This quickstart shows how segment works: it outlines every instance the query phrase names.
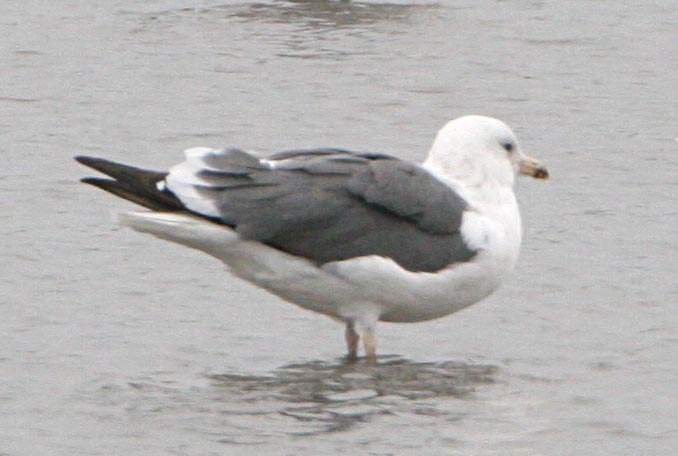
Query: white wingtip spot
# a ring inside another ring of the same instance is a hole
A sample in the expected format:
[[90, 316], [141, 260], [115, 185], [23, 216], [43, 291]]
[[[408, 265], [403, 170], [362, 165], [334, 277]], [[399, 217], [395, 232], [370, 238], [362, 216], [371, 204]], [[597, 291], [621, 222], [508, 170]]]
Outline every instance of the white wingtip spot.
[[263, 165], [269, 167], [270, 169], [274, 169], [277, 167], [277, 163], [275, 161], [267, 159], [261, 158], [263, 159], [259, 159], [259, 162]]
[[165, 191], [166, 189], [166, 184], [164, 180], [160, 181], [159, 180], [156, 184], [156, 188], [160, 191]]

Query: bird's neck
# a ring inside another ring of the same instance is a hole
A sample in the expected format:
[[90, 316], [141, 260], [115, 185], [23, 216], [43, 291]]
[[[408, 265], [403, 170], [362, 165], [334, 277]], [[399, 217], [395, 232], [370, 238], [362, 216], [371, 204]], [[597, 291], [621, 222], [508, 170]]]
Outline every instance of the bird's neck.
[[515, 205], [515, 197], [513, 193], [514, 174], [511, 169], [494, 169], [492, 162], [481, 165], [471, 160], [444, 161], [438, 160], [433, 154], [421, 165], [432, 174], [459, 193], [462, 197], [472, 204], [476, 203], [480, 206], [488, 208], [510, 206]]
[[522, 227], [518, 204], [513, 189], [513, 174], [510, 179], [497, 179], [495, 174], [484, 174], [477, 169], [461, 166], [450, 168], [438, 165], [435, 160], [427, 160], [422, 166], [451, 188], [467, 201], [471, 210], [493, 221], [500, 230], [500, 236], [507, 247], [505, 257], [502, 261], [505, 265], [504, 269], [511, 270], [517, 258], [522, 236]]

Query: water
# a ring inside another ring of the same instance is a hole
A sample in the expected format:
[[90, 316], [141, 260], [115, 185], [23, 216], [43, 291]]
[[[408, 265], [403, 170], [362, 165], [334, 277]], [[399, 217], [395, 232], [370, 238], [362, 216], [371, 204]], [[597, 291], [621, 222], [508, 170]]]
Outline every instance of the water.
[[[217, 2], [64, 0], [57, 2], [17, 2], [3, 7], [0, 71], [1, 198], [0, 357], [0, 454], [130, 454], [375, 454], [569, 455], [573, 454], [670, 455], [678, 445], [678, 343], [677, 282], [678, 112], [675, 107], [678, 72], [677, 13], [673, 2], [509, 2], [484, 0], [451, 2]], [[381, 365], [345, 365], [342, 329], [331, 320], [302, 311], [229, 276], [210, 257], [113, 226], [109, 212], [131, 206], [76, 182], [87, 172], [70, 159], [80, 152], [162, 169], [178, 161], [184, 147], [233, 145], [270, 151], [293, 147], [335, 146], [391, 153], [412, 160], [422, 160], [436, 130], [448, 119], [468, 112], [504, 118], [518, 132], [524, 150], [547, 163], [554, 179], [546, 183], [520, 180], [518, 190], [526, 228], [521, 260], [511, 280], [491, 298], [456, 315], [430, 323], [380, 326]]]

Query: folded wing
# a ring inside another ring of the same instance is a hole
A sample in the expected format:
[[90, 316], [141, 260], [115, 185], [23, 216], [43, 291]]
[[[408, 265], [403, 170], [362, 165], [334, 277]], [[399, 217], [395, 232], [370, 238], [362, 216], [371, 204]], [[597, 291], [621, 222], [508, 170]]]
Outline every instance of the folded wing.
[[170, 169], [165, 181], [167, 189], [191, 211], [232, 227], [244, 238], [265, 243], [286, 252], [309, 259], [320, 264], [371, 255], [387, 256], [407, 270], [421, 272], [433, 272], [458, 262], [469, 261], [476, 253], [465, 244], [460, 233], [463, 212], [467, 207], [465, 201], [450, 188], [421, 168], [387, 155], [354, 153], [338, 149], [325, 149], [288, 151], [260, 159], [239, 149], [219, 150], [200, 148], [187, 150], [187, 160]]

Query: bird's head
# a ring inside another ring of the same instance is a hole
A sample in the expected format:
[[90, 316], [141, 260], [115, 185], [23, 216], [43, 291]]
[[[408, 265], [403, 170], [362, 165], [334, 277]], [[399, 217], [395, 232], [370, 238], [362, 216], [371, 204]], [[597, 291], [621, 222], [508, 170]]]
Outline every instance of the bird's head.
[[450, 121], [438, 132], [430, 151], [425, 166], [442, 174], [469, 184], [480, 182], [493, 182], [502, 186], [512, 186], [515, 174], [526, 175], [540, 179], [547, 179], [549, 175], [547, 169], [536, 160], [524, 154], [513, 131], [503, 122], [494, 118], [476, 115], [468, 115]]

